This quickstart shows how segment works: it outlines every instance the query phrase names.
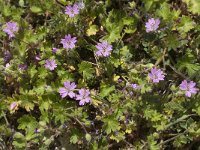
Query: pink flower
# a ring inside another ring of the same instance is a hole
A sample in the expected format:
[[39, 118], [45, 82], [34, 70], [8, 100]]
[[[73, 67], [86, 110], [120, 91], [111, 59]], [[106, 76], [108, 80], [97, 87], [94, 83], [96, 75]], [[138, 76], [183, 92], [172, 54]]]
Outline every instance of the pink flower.
[[157, 19], [152, 18], [148, 20], [148, 23], [147, 21], [145, 26], [146, 28], [146, 32], [156, 31], [159, 27], [160, 21], [161, 20]]
[[2, 30], [9, 35], [9, 38], [15, 37], [15, 33], [18, 32], [19, 28], [16, 22], [10, 21], [11, 22], [7, 22], [5, 28]]
[[14, 110], [17, 106], [17, 102], [13, 102], [12, 104], [11, 102], [10, 109], [10, 110]]
[[59, 89], [59, 92], [62, 98], [66, 98], [64, 97], [69, 96], [70, 98], [74, 98], [75, 97], [75, 93], [72, 91], [76, 88], [76, 84], [73, 82], [67, 81], [65, 82], [64, 83], [64, 87]]
[[60, 49], [56, 48], [52, 48], [52, 53], [58, 53], [56, 52]]
[[188, 82], [185, 80], [183, 81], [182, 82], [179, 86], [180, 89], [184, 91], [185, 91], [185, 96], [190, 97], [191, 97], [192, 94], [196, 94], [199, 90], [199, 89], [195, 87], [196, 83], [192, 81], [189, 82], [188, 80]]
[[79, 90], [79, 94], [77, 95], [76, 96], [76, 100], [79, 100], [79, 105], [85, 105], [85, 103], [89, 103], [91, 100], [90, 96], [88, 95], [90, 95], [90, 91], [87, 89], [82, 88], [82, 89]]
[[57, 67], [56, 61], [53, 59], [49, 59], [45, 61], [45, 66], [44, 64], [45, 68], [46, 68], [52, 71], [53, 70]]
[[76, 37], [71, 37], [71, 35], [69, 34], [64, 36], [66, 37], [63, 39], [61, 39], [61, 43], [63, 44], [63, 48], [70, 49], [71, 49], [75, 48], [75, 44], [77, 41]]
[[140, 86], [137, 84], [131, 84], [130, 86], [134, 89], [140, 89]]
[[160, 80], [164, 80], [165, 76], [164, 77], [163, 71], [160, 70], [162, 69], [152, 68], [150, 73], [148, 75], [153, 82], [154, 83], [159, 83]]
[[103, 42], [97, 44], [96, 47], [96, 48], [99, 50], [95, 52], [96, 55], [100, 57], [106, 57], [110, 56], [112, 49], [112, 45], [108, 44], [109, 43], [105, 41], [101, 41]]
[[78, 14], [79, 14], [80, 9], [79, 5], [75, 4], [74, 5], [70, 5], [66, 6], [65, 10], [65, 14], [66, 14], [71, 18]]

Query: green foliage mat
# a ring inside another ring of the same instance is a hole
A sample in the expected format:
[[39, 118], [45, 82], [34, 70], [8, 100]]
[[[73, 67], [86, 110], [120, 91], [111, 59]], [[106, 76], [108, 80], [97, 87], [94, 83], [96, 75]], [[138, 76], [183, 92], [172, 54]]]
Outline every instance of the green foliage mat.
[[145, 150], [177, 149], [186, 150], [195, 150], [200, 149], [200, 96], [198, 88], [200, 84], [200, 0], [0, 0], [0, 108], [0, 149], [5, 150], [34, 150], [64, 150], [75, 149], [112, 150], [122, 149]]

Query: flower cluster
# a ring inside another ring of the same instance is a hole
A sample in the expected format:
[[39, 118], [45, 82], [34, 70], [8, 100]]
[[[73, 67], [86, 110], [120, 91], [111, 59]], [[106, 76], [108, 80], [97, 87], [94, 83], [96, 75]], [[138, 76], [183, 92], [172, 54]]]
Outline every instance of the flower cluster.
[[160, 21], [159, 19], [150, 18], [152, 19], [148, 19], [148, 23], [147, 21], [145, 26], [146, 28], [146, 32], [156, 31], [159, 27]]
[[87, 104], [85, 103], [89, 103], [91, 100], [90, 95], [90, 91], [87, 89], [83, 88], [79, 89], [78, 94], [76, 94], [74, 93], [75, 89], [78, 86], [73, 82], [68, 81], [64, 82], [64, 87], [60, 88], [59, 91], [60, 94], [62, 98], [64, 98], [68, 96], [71, 98], [74, 98], [79, 101], [79, 105], [82, 105], [80, 106]]
[[[59, 92], [62, 98], [64, 98], [68, 96], [75, 99], [79, 101], [79, 105], [84, 105], [85, 103], [89, 103], [91, 100], [90, 95], [90, 91], [87, 89], [83, 88], [78, 90], [78, 94], [77, 94], [73, 91], [75, 91], [77, 86], [74, 82], [73, 82], [68, 81], [64, 82], [64, 87], [60, 88]], [[107, 41], [103, 41], [96, 44], [98, 45], [94, 46], [96, 47], [97, 51], [95, 51], [96, 56], [101, 57], [108, 57], [110, 56], [113, 49], [112, 45], [110, 45]], [[189, 81], [183, 80], [179, 87], [180, 89], [181, 90], [185, 92], [185, 96], [189, 97], [193, 94], [197, 93], [199, 89], [195, 87], [196, 83], [192, 81], [188, 82]], [[158, 83], [163, 80], [164, 80], [165, 76], [162, 70], [154, 67], [151, 70], [148, 74], [148, 76], [153, 83]], [[77, 37], [73, 37], [69, 34], [67, 34], [60, 42], [63, 46], [63, 48], [68, 49], [72, 49], [76, 47]], [[65, 14], [66, 14], [71, 18], [78, 14], [79, 14], [80, 10], [84, 7], [82, 4], [73, 4], [75, 5], [70, 5], [66, 6], [65, 10]], [[2, 30], [9, 35], [9, 38], [15, 37], [15, 33], [18, 32], [19, 28], [16, 22], [15, 22], [9, 21], [11, 22], [7, 22], [5, 28]], [[160, 23], [160, 19], [149, 18], [145, 25], [146, 29], [146, 32], [156, 31], [159, 27]], [[53, 59], [46, 59], [45, 62], [44, 67], [52, 71], [53, 70], [57, 67], [56, 61]], [[130, 84], [130, 87], [135, 90], [142, 88], [137, 84]], [[19, 66], [20, 70], [26, 70], [28, 66], [25, 64], [20, 64]], [[52, 53], [56, 54], [59, 49], [54, 47], [53, 49], [52, 47]], [[36, 55], [35, 59], [37, 60], [41, 60], [40, 55]], [[5, 60], [10, 59], [5, 56]]]
[[105, 41], [101, 41], [103, 42], [97, 44], [96, 47], [96, 48], [99, 50], [95, 52], [96, 55], [100, 57], [106, 57], [110, 56], [112, 49], [112, 45], [108, 44], [109, 43]]
[[[180, 90], [184, 91], [185, 92], [185, 96], [187, 97], [191, 97], [192, 94], [195, 94], [200, 90], [194, 86], [196, 86], [196, 83], [192, 81], [189, 81], [183, 80], [181, 84], [179, 86]], [[148, 75], [150, 79], [151, 79], [153, 83], [159, 83], [159, 81], [164, 80], [164, 76], [165, 78], [163, 71], [160, 71], [162, 70], [156, 68], [152, 68], [150, 73]], [[131, 84], [134, 89], [137, 87], [137, 84]]]
[[7, 22], [4, 29], [2, 30], [9, 35], [9, 38], [15, 37], [15, 33], [18, 32], [19, 28], [16, 22], [10, 21], [11, 22]]

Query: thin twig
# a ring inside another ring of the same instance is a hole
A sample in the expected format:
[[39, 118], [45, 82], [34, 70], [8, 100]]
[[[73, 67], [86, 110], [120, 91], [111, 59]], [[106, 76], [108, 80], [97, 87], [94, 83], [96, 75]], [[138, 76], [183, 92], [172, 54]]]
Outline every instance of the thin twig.
[[195, 116], [197, 115], [195, 114], [192, 114], [188, 115], [183, 115], [183, 116], [179, 118], [175, 121], [167, 125], [165, 129], [166, 129], [184, 120], [188, 118], [188, 117]]
[[6, 115], [2, 109], [3, 116], [6, 122], [7, 126], [9, 126], [10, 125], [6, 116]]
[[124, 76], [121, 76], [128, 84], [129, 82]]
[[96, 66], [98, 66], [98, 65], [89, 61], [84, 61], [86, 62]]
[[94, 55], [96, 63], [98, 68], [100, 68], [97, 57], [96, 56], [95, 52], [94, 51]]
[[155, 66], [156, 66], [161, 63], [162, 60], [164, 65], [165, 65], [164, 60], [166, 54], [167, 48], [165, 48], [161, 57], [159, 58], [158, 59], [155, 64]]
[[88, 133], [85, 127], [82, 123], [83, 122], [80, 122], [78, 118], [74, 118], [82, 127], [87, 135], [87, 133]]
[[184, 132], [177, 135], [159, 144], [159, 145], [163, 145], [177, 138], [182, 135], [183, 135], [188, 132], [188, 129], [184, 131]]
[[182, 73], [177, 70], [176, 71], [176, 67], [175, 69], [171, 64], [167, 64], [172, 70], [183, 78], [185, 79], [189, 79], [189, 77], [187, 77]]

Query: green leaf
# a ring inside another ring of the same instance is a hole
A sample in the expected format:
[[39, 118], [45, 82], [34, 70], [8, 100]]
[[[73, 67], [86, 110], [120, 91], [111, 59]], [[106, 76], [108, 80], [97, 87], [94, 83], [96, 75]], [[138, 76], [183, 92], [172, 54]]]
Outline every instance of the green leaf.
[[37, 72], [36, 67], [37, 66], [30, 66], [28, 70], [29, 75], [30, 73], [31, 78], [33, 78]]
[[19, 132], [16, 132], [14, 135], [14, 139], [13, 144], [17, 150], [24, 150], [26, 147], [27, 143], [25, 138], [24, 135]]
[[153, 4], [153, 0], [144, 0], [145, 8], [147, 12], [151, 7]]
[[147, 137], [149, 148], [149, 150], [160, 150], [159, 144], [157, 144], [157, 142], [155, 138], [154, 139], [153, 135], [151, 135]]
[[174, 10], [171, 10], [170, 5], [167, 3], [163, 3], [160, 8], [160, 9], [157, 10], [158, 15], [162, 17], [163, 19], [164, 20], [168, 22], [178, 19], [179, 16], [181, 12], [178, 8], [178, 10], [172, 9]]
[[38, 77], [42, 79], [45, 79], [46, 78], [48, 74], [47, 69], [46, 69], [43, 67], [42, 67], [38, 69]]
[[171, 33], [171, 34], [168, 35], [166, 40], [167, 44], [165, 44], [169, 47], [167, 48], [175, 49], [179, 47], [179, 42], [176, 34]]
[[180, 25], [179, 23], [177, 30], [178, 28], [178, 30], [181, 34], [186, 33], [195, 27], [195, 22], [193, 22], [193, 21], [190, 17], [186, 16], [182, 16], [181, 21]]
[[42, 9], [39, 7], [37, 6], [33, 6], [30, 8], [33, 13], [38, 13], [42, 12]]
[[18, 119], [18, 123], [19, 123], [18, 129], [26, 129], [26, 128], [34, 130], [37, 126], [37, 122], [35, 118], [29, 115], [23, 115], [22, 117]]
[[104, 125], [105, 130], [107, 134], [111, 134], [109, 133], [114, 132], [120, 129], [121, 128], [119, 122], [116, 120], [114, 119], [117, 119], [112, 116], [110, 116], [108, 117], [103, 119]]
[[89, 143], [91, 140], [91, 135], [87, 133], [85, 136], [86, 139]]
[[125, 133], [123, 132], [117, 132], [117, 134], [113, 135], [111, 135], [110, 139], [114, 140], [118, 143], [123, 140], [125, 139]]
[[96, 34], [98, 31], [99, 30], [97, 25], [91, 25], [87, 31], [87, 35], [89, 36], [93, 35], [97, 35]]
[[194, 61], [195, 59], [195, 55], [192, 55], [194, 54], [190, 51], [192, 50], [187, 49], [187, 51], [185, 55], [181, 58], [179, 60], [177, 64], [178, 68], [178, 70], [182, 71], [186, 70], [186, 71], [190, 77], [195, 76], [193, 75], [198, 75], [198, 73], [200, 70], [200, 65], [199, 63], [195, 63]]
[[106, 28], [109, 33], [108, 35], [103, 38], [105, 39], [110, 43], [111, 43], [121, 38], [121, 35], [120, 35], [122, 31], [124, 26], [124, 22], [127, 23], [129, 22], [130, 24], [130, 19], [129, 21], [123, 20], [124, 14], [126, 14], [122, 11], [117, 10], [113, 10], [109, 12], [109, 16], [103, 23], [103, 24]]
[[80, 62], [82, 63], [78, 65], [79, 69], [79, 73], [82, 74], [84, 79], [90, 79], [94, 77], [93, 73], [94, 74], [95, 73], [95, 69], [91, 66], [93, 65], [85, 61], [82, 61], [84, 62]]
[[189, 11], [193, 13], [194, 14], [200, 14], [200, 1], [198, 0], [183, 0], [183, 3], [184, 1], [187, 5], [189, 9]]
[[78, 141], [78, 136], [75, 134], [70, 137], [70, 141], [71, 143], [76, 144]]
[[24, 0], [19, 0], [19, 5], [22, 7], [24, 7]]
[[106, 85], [102, 85], [104, 86], [101, 86], [100, 94], [98, 94], [102, 97], [105, 97], [109, 95], [111, 95], [109, 94], [115, 90], [115, 86]]

